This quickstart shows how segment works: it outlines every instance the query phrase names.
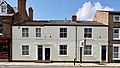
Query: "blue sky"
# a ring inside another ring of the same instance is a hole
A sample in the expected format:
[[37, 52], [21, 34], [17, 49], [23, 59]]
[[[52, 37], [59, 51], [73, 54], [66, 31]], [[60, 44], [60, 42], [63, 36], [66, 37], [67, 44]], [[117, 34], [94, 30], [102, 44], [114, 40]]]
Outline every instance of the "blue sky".
[[[31, 6], [34, 10], [34, 19], [41, 20], [49, 20], [58, 19], [62, 20], [66, 18], [68, 19], [72, 19], [71, 18], [72, 15], [77, 13], [78, 11], [79, 13], [79, 10], [81, 7], [82, 9], [84, 4], [90, 2], [94, 7], [94, 4], [98, 2], [99, 3], [101, 3], [99, 4], [103, 6], [101, 7], [107, 7], [111, 8], [115, 10], [120, 10], [120, 0], [27, 0], [27, 9]], [[17, 8], [17, 0], [6, 0], [12, 7], [16, 6]]]

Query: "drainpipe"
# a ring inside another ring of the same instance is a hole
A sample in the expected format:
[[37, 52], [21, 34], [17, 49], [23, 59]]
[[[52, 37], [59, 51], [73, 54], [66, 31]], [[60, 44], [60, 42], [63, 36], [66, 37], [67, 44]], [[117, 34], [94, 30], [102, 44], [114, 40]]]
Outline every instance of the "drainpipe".
[[77, 58], [77, 24], [75, 27], [75, 34], [76, 32], [75, 39], [76, 37], [75, 44], [75, 53], [74, 64], [75, 65]]

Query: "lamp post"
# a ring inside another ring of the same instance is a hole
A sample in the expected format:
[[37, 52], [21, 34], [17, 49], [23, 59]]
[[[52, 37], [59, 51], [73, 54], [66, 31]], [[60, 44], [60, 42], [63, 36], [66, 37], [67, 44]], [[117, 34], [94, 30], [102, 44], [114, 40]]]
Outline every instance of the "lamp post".
[[82, 50], [83, 48], [86, 44], [86, 38], [82, 41], [80, 41], [80, 63], [82, 63]]

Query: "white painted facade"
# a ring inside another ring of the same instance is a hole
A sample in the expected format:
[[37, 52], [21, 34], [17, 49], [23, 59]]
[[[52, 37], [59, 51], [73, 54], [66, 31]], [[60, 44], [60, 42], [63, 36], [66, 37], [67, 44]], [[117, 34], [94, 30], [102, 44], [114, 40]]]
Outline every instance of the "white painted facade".
[[[77, 61], [81, 60], [80, 59], [80, 51], [79, 42], [82, 40], [84, 40], [84, 28], [92, 28], [92, 38], [90, 39], [86, 39], [86, 44], [88, 45], [92, 45], [92, 55], [88, 56], [86, 56], [82, 53], [83, 58], [81, 59], [84, 61], [101, 61], [101, 47], [102, 45], [106, 46], [106, 61], [107, 61], [108, 45], [108, 27], [104, 26], [77, 26], [77, 37], [76, 34], [76, 26], [12, 26], [12, 60], [15, 61], [33, 61], [38, 60], [38, 47], [39, 45], [43, 46], [42, 60], [45, 60], [45, 48], [50, 48], [50, 60], [55, 61], [73, 61], [75, 57], [76, 59], [77, 57]], [[59, 55], [59, 45], [67, 45], [67, 55]], [[22, 55], [22, 45], [29, 45], [29, 55], [25, 56]], [[60, 38], [59, 36], [60, 32], [60, 28], [67, 28], [67, 38]], [[25, 38], [22, 37], [22, 28], [29, 28], [29, 37]], [[36, 34], [35, 28], [41, 28], [41, 38], [36, 38], [35, 34]], [[76, 52], [76, 36], [77, 38], [77, 55]]]
[[[94, 27], [84, 26], [78, 26], [77, 30], [79, 31], [77, 33], [78, 43], [80, 43], [78, 42], [85, 39], [84, 36], [84, 28], [92, 28], [92, 38], [88, 39], [86, 38], [86, 45], [92, 45], [92, 55], [84, 55], [84, 47], [81, 49], [83, 49], [82, 52], [82, 61], [102, 61], [101, 56], [102, 52], [101, 54], [101, 48], [102, 50], [101, 46], [106, 46], [106, 63], [108, 61], [107, 57], [108, 59], [108, 28], [106, 27], [101, 27], [97, 26], [99, 27], [93, 26]], [[78, 44], [77, 49], [78, 52], [77, 57], [78, 62], [80, 59], [80, 48], [78, 48], [79, 46]]]

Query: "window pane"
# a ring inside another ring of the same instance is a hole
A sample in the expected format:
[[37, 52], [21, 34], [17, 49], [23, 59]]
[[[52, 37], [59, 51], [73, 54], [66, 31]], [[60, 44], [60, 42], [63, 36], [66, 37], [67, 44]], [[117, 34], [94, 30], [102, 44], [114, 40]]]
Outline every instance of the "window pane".
[[119, 29], [114, 29], [114, 33], [119, 33]]
[[29, 50], [29, 46], [26, 46], [26, 50]]
[[119, 47], [114, 47], [114, 52], [119, 52]]
[[64, 32], [63, 28], [60, 28], [60, 32]]
[[114, 53], [114, 58], [119, 58], [118, 55], [118, 53]]
[[22, 55], [25, 55], [25, 51], [22, 51]]
[[29, 55], [29, 51], [26, 51], [26, 55]]
[[65, 39], [67, 37], [67, 33], [66, 33], [63, 34]]
[[115, 16], [115, 20], [118, 20], [119, 22], [119, 16]]
[[25, 50], [25, 46], [22, 46], [22, 50], [24, 51]]
[[115, 38], [119, 38], [119, 34], [113, 34], [114, 36], [113, 37]]
[[67, 32], [67, 28], [64, 28], [64, 32]]

